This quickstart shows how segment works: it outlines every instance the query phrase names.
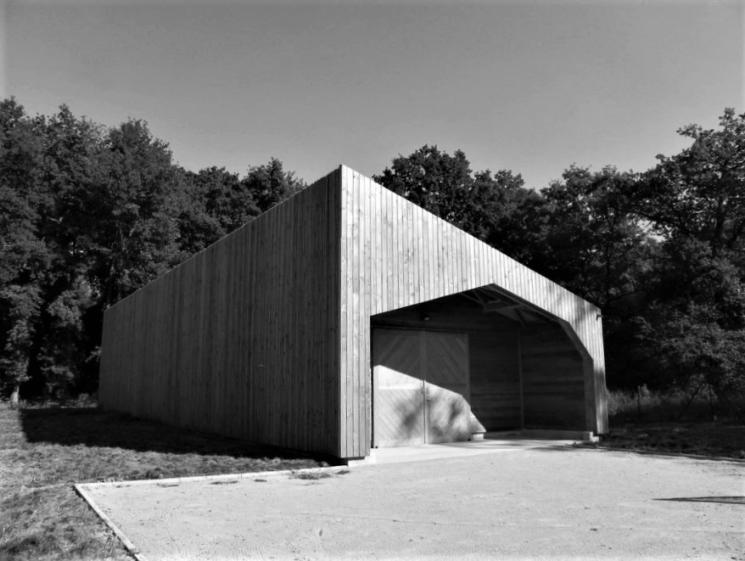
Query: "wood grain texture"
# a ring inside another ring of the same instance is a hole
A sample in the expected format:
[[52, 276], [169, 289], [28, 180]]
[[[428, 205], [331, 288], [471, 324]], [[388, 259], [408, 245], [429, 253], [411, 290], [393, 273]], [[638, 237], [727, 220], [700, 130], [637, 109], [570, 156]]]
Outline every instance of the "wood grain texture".
[[337, 171], [242, 227], [105, 311], [100, 386], [100, 398], [104, 407], [199, 430], [210, 431], [289, 448], [339, 454], [339, 362], [340, 305], [338, 276], [339, 262], [340, 175]]
[[[607, 430], [604, 357], [600, 311], [593, 305], [450, 224], [414, 205], [346, 166], [342, 166], [341, 222], [347, 235], [341, 239], [341, 278], [348, 280], [341, 287], [341, 306], [348, 321], [342, 321], [344, 345], [341, 350], [342, 403], [350, 404], [340, 418], [342, 447], [345, 457], [361, 457], [369, 454], [370, 437], [368, 426], [354, 424], [355, 409], [370, 406], [358, 398], [370, 393], [370, 316], [481, 287], [492, 287], [556, 319], [564, 328], [583, 357], [580, 368], [584, 409], [583, 428], [601, 433]], [[375, 274], [380, 284], [356, 281]], [[372, 228], [362, 227], [372, 216], [375, 222]], [[372, 298], [373, 290], [382, 296]]]
[[392, 329], [385, 327], [374, 327], [372, 331], [374, 417], [373, 446], [382, 447], [469, 440], [474, 432], [485, 432], [485, 427], [473, 416], [470, 404], [469, 343], [467, 334], [417, 329]]
[[523, 327], [521, 333], [524, 409], [524, 427], [529, 428], [548, 428], [586, 430], [585, 389], [585, 374], [583, 357], [559, 325], [543, 324], [536, 324]]

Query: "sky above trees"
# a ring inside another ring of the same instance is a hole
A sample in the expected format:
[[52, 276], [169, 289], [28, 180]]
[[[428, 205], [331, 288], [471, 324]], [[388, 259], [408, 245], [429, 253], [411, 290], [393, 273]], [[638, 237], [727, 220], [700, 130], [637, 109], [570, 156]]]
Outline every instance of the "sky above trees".
[[573, 163], [599, 170], [606, 164], [641, 171], [653, 166], [656, 153], [675, 154], [686, 144], [674, 131], [692, 121], [712, 128], [725, 106], [743, 110], [743, 10], [741, 2], [537, 2], [440, 2], [433, 6], [418, 2], [292, 2], [66, 1], [9, 1], [0, 12], [4, 23], [5, 54], [0, 97], [15, 95], [30, 113], [52, 113], [63, 102], [75, 113], [111, 125], [132, 117], [145, 119], [156, 137], [168, 139], [176, 161], [190, 170], [215, 165], [243, 174], [249, 166], [275, 156], [310, 182], [342, 162], [371, 176], [398, 154], [407, 154], [426, 143], [447, 150], [464, 149], [475, 169], [510, 169], [523, 175], [529, 187], [542, 187]]

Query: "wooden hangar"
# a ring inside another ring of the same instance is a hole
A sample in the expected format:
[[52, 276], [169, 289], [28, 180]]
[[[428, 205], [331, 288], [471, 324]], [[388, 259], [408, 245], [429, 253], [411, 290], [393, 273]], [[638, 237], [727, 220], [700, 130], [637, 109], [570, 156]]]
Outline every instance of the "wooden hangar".
[[604, 433], [608, 429], [601, 314], [596, 307], [484, 243], [343, 165], [327, 176], [243, 226], [105, 311], [99, 396], [103, 407], [163, 422], [288, 448], [325, 453], [346, 459], [366, 457], [372, 447], [464, 440], [487, 431], [521, 428], [566, 429]]

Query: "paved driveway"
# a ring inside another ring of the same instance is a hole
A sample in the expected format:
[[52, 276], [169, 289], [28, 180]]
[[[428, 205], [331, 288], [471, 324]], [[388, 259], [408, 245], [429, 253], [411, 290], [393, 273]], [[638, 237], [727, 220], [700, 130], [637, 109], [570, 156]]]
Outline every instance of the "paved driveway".
[[292, 560], [331, 559], [675, 559], [745, 559], [745, 463], [646, 456], [605, 451], [554, 447], [514, 450], [432, 460], [366, 466], [334, 471], [180, 482], [97, 484], [83, 486], [85, 492], [149, 561], [261, 559]]

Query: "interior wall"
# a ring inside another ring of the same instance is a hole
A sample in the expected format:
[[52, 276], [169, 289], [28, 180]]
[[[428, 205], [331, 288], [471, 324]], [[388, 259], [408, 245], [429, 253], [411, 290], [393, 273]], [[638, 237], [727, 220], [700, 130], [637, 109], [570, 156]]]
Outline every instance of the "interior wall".
[[585, 403], [585, 383], [582, 357], [559, 324], [544, 323], [546, 324], [530, 324], [523, 327], [521, 336], [524, 409], [526, 428], [555, 428], [585, 430], [593, 430], [586, 426]]
[[514, 327], [509, 331], [475, 331], [470, 335], [471, 367], [472, 409], [487, 430], [492, 431], [519, 428], [521, 424], [520, 383], [518, 352], [519, 329]]
[[467, 333], [469, 337], [470, 379], [470, 403], [472, 412], [488, 431], [520, 427], [519, 355], [518, 350], [519, 324], [496, 314], [484, 314], [481, 306], [459, 295], [444, 298], [378, 315], [372, 318], [372, 327], [406, 328]]

